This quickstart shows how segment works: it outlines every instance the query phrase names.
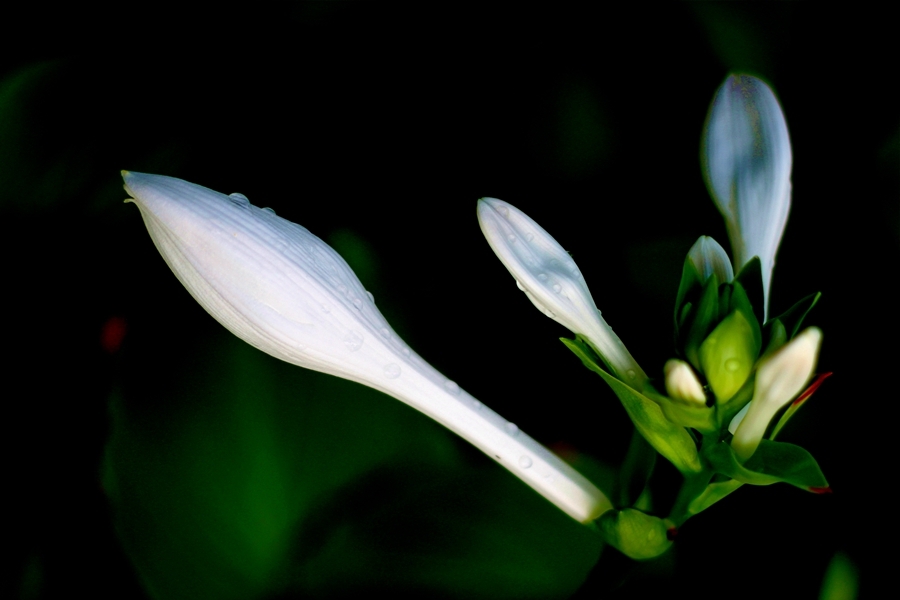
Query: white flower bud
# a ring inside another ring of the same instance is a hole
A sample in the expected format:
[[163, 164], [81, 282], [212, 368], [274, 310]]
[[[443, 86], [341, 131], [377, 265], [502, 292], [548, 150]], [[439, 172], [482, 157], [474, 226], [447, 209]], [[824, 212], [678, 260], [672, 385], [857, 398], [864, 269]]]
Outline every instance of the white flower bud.
[[702, 386], [691, 367], [687, 362], [677, 359], [670, 359], [664, 367], [665, 385], [667, 393], [671, 398], [699, 406], [706, 406], [706, 396]]
[[512, 205], [494, 198], [483, 198], [478, 203], [478, 218], [483, 233], [494, 252], [516, 280], [518, 286], [539, 310], [574, 333], [582, 335], [612, 369], [618, 378], [639, 391], [647, 377], [619, 338], [602, 317], [579, 270], [569, 255], [554, 238], [534, 221]]
[[823, 333], [818, 328], [810, 327], [805, 330], [771, 356], [762, 362], [757, 368], [753, 398], [749, 404], [732, 421], [728, 429], [734, 433], [731, 445], [740, 460], [747, 460], [756, 450], [771, 420], [778, 411], [796, 397], [805, 387], [814, 373]]
[[734, 277], [734, 273], [731, 262], [722, 246], [711, 237], [702, 235], [689, 250], [688, 257], [704, 283], [711, 275], [715, 274], [719, 283], [731, 282]]
[[754, 256], [759, 256], [761, 263], [766, 310], [775, 258], [790, 208], [792, 155], [787, 126], [780, 106], [772, 90], [762, 81], [752, 76], [732, 75], [724, 82], [715, 95], [705, 126], [701, 155], [708, 186], [712, 196], [725, 219], [734, 254], [734, 267], [737, 272]]
[[304, 228], [254, 206], [242, 194], [228, 196], [188, 182], [163, 176], [124, 172], [125, 188], [137, 205], [155, 245], [183, 285], [208, 312], [234, 334], [264, 352], [292, 364], [349, 379], [391, 395], [430, 416], [481, 449], [575, 519], [587, 523], [612, 506], [602, 492], [564, 462], [447, 379], [409, 349], [388, 324], [352, 270], [334, 250]]

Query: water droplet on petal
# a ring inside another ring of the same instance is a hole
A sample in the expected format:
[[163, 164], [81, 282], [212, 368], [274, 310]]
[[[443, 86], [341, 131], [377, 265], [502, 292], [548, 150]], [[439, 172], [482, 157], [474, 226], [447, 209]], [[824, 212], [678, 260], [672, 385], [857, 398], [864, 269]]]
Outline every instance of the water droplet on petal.
[[276, 215], [275, 210], [269, 207], [263, 207], [262, 210], [271, 214]]
[[449, 393], [456, 395], [460, 393], [460, 389], [458, 385], [454, 381], [448, 380], [443, 384]]
[[[386, 328], [380, 328], [379, 332], [383, 338], [389, 339], [391, 337], [390, 330]], [[407, 356], [408, 354], [408, 349], [406, 352]]]
[[497, 207], [497, 212], [498, 212], [504, 217], [508, 217], [509, 215], [508, 207], [501, 205]]
[[400, 376], [401, 370], [400, 366], [395, 363], [390, 363], [384, 367], [384, 375], [390, 379], [394, 379]]
[[359, 298], [354, 298], [352, 302], [355, 308], [359, 310], [361, 310], [363, 303], [361, 299]]
[[534, 238], [534, 234], [530, 233], [527, 233], [525, 236], [526, 241], [531, 242]]
[[411, 353], [409, 349], [404, 347], [401, 351], [401, 352], [405, 357], [409, 357]]
[[731, 372], [735, 372], [739, 370], [741, 366], [741, 362], [735, 358], [731, 358], [726, 360], [724, 366], [726, 371]]
[[626, 375], [627, 375], [629, 379], [634, 379], [636, 376], [636, 371], [633, 369], [629, 369], [626, 371]]
[[370, 301], [374, 303], [374, 297], [372, 293], [368, 291], [366, 291], [366, 295]]
[[527, 469], [531, 467], [533, 463], [531, 459], [527, 456], [524, 455], [519, 458], [518, 463], [521, 468]]
[[249, 199], [245, 195], [238, 193], [233, 193], [229, 195], [229, 199], [236, 205], [242, 207], [246, 207], [250, 205]]
[[516, 236], [512, 234], [508, 234], [507, 238], [510, 243], [512, 243], [516, 242]]
[[360, 334], [351, 331], [347, 333], [343, 340], [345, 345], [350, 351], [354, 351], [359, 350], [363, 343], [363, 338]]
[[545, 273], [539, 273], [538, 276], [537, 276], [539, 280], [543, 281], [547, 281], [548, 277]]
[[473, 399], [472, 405], [475, 410], [480, 410], [482, 406], [482, 403], [476, 399]]
[[517, 280], [516, 279], [516, 283], [517, 287], [520, 291], [527, 292], [526, 288]]
[[337, 288], [339, 292], [345, 295], [348, 293], [348, 287], [343, 284], [338, 284]]
[[554, 284], [552, 287], [553, 291], [558, 294], [559, 293], [561, 292], [561, 288], [562, 289], [560, 284]]
[[511, 422], [508, 422], [505, 427], [508, 434], [514, 437], [518, 435], [519, 429], [517, 425]]

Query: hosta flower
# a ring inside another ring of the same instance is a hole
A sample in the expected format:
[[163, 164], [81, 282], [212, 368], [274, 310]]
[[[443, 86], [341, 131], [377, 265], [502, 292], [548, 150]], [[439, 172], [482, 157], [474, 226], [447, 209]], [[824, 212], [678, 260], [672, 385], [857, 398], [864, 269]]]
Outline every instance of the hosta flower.
[[761, 262], [766, 306], [776, 254], [790, 209], [792, 153], [786, 122], [774, 93], [764, 82], [751, 76], [733, 74], [716, 92], [705, 126], [701, 156], [708, 187], [712, 196], [725, 219], [734, 254], [734, 271], [739, 271], [753, 256], [758, 256]]
[[155, 245], [182, 284], [207, 311], [234, 334], [264, 352], [289, 363], [352, 380], [387, 393], [430, 416], [481, 449], [575, 519], [586, 523], [611, 507], [603, 493], [564, 462], [431, 367], [398, 338], [349, 266], [333, 249], [304, 228], [253, 205], [241, 194], [226, 195], [171, 177], [123, 172], [126, 190], [137, 205]]
[[582, 336], [604, 360], [621, 380], [639, 390], [647, 377], [620, 339], [602, 317], [578, 268], [569, 255], [555, 239], [533, 220], [515, 207], [498, 199], [484, 198], [478, 202], [478, 218], [483, 233], [494, 252], [516, 280], [518, 287], [539, 310], [571, 331]]

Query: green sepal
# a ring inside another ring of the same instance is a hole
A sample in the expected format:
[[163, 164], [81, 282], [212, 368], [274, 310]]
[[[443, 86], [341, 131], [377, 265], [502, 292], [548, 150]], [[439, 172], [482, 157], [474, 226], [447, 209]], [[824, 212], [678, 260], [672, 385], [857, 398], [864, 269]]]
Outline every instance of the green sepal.
[[787, 331], [783, 323], [780, 318], [776, 318], [769, 321], [765, 327], [765, 338], [767, 342], [765, 349], [760, 356], [760, 360], [772, 354], [781, 348], [788, 340]]
[[755, 256], [747, 262], [735, 278], [735, 283], [739, 283], [745, 291], [758, 322], [762, 324], [764, 321], [765, 301], [761, 265], [760, 259]]
[[719, 428], [715, 412], [715, 406], [711, 407], [669, 397], [655, 391], [649, 384], [645, 384], [644, 395], [658, 404], [668, 420], [681, 426], [696, 429], [702, 433], [710, 433], [717, 432]]
[[565, 338], [559, 338], [580, 359], [586, 367], [601, 376], [616, 394], [637, 429], [657, 452], [661, 454], [683, 473], [695, 473], [701, 470], [700, 458], [694, 440], [686, 429], [668, 420], [663, 413], [659, 405], [602, 369], [592, 355], [593, 351], [579, 338], [572, 340]]
[[741, 487], [743, 483], [734, 479], [720, 482], [710, 483], [703, 492], [692, 501], [688, 508], [688, 513], [691, 517], [703, 511]]
[[651, 516], [634, 509], [629, 508], [621, 510], [608, 510], [595, 521], [599, 531], [604, 540], [630, 558], [637, 560], [645, 560], [654, 558], [664, 553], [671, 547], [670, 530], [674, 530], [674, 526], [660, 518]]
[[740, 311], [744, 316], [750, 325], [753, 333], [754, 341], [754, 345], [759, 349], [762, 344], [762, 331], [760, 326], [761, 320], [757, 316], [749, 298], [745, 288], [738, 281], [732, 284], [732, 290], [730, 300], [729, 314], [734, 311]]
[[804, 320], [809, 312], [817, 303], [821, 297], [821, 292], [817, 292], [800, 300], [777, 318], [782, 322], [788, 334], [788, 339], [793, 339], [800, 330]]
[[687, 316], [686, 306], [694, 304], [702, 294], [702, 290], [703, 282], [701, 276], [688, 256], [685, 260], [681, 279], [676, 298], [674, 314], [675, 320], [675, 334], [677, 339], [681, 328]]
[[720, 442], [703, 449], [704, 456], [710, 463], [715, 471], [740, 482], [756, 485], [768, 485], [779, 482], [785, 482], [809, 491], [820, 493], [829, 489], [828, 484], [816, 461], [808, 451], [796, 445], [763, 439], [751, 458], [742, 465], [728, 443]]
[[718, 321], [719, 313], [719, 295], [717, 278], [714, 273], [706, 282], [701, 299], [696, 307], [692, 312], [693, 318], [689, 319], [690, 323], [686, 331], [683, 344], [676, 341], [678, 348], [683, 347], [687, 359], [698, 372], [702, 372], [699, 359], [699, 347]]

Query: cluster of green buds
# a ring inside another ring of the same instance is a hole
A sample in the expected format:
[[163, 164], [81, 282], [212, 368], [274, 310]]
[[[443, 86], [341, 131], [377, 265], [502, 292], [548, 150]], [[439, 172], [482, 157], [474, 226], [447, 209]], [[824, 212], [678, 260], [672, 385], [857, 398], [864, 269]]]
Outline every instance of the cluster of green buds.
[[[831, 491], [813, 456], [796, 445], [774, 441], [780, 430], [828, 374], [813, 379], [823, 333], [815, 327], [802, 329], [803, 320], [820, 296], [813, 293], [776, 318], [768, 318], [768, 297], [776, 253], [790, 208], [791, 148], [784, 116], [772, 90], [760, 80], [749, 76], [730, 76], [715, 95], [704, 131], [702, 161], [710, 193], [725, 218], [735, 260], [711, 237], [701, 236], [688, 253], [677, 293], [674, 314], [676, 356], [666, 363], [660, 380], [650, 379], [601, 316], [577, 268], [558, 243], [526, 215], [500, 200], [484, 199], [479, 206], [479, 219], [490, 245], [537, 308], [576, 334], [575, 339], [562, 340], [590, 369], [599, 374], [618, 396], [639, 433], [623, 469], [623, 487], [632, 491], [612, 495], [619, 508], [604, 513], [596, 522], [608, 541], [633, 558], [650, 558], [666, 551], [679, 525], [745, 484], [766, 485], [783, 481], [819, 494]], [[684, 484], [673, 507], [665, 518], [641, 512], [639, 499], [652, 470], [657, 451], [684, 475]]]

